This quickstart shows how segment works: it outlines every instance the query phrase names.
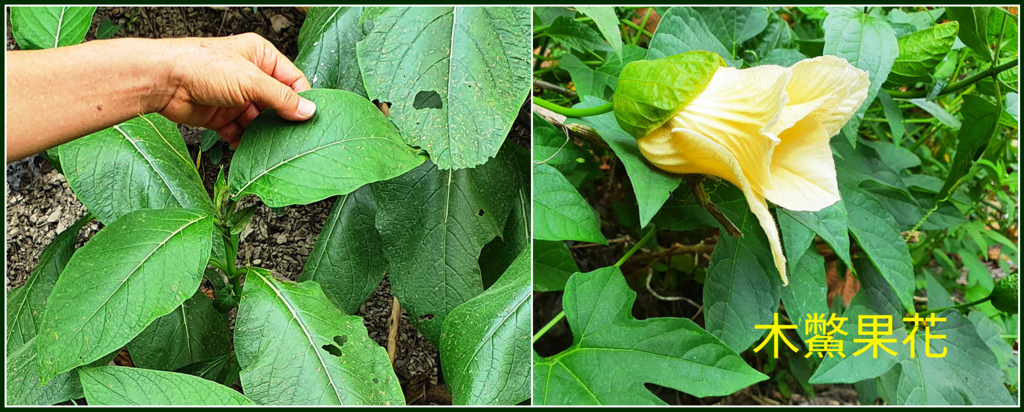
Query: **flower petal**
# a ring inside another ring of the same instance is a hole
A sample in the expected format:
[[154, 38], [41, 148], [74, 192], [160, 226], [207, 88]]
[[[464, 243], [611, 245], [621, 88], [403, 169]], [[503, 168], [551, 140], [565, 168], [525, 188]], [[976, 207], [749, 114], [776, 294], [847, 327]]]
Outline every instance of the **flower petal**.
[[771, 132], [778, 134], [794, 125], [800, 120], [809, 116], [815, 118], [821, 123], [829, 137], [836, 135], [856, 112], [866, 99], [870, 82], [868, 73], [851, 65], [844, 59], [834, 56], [827, 55], [801, 61], [791, 67], [792, 75], [785, 89], [789, 101]]
[[770, 248], [784, 285], [788, 284], [786, 269], [786, 260], [781, 245], [778, 229], [763, 195], [754, 191], [738, 161], [726, 147], [709, 137], [691, 130], [680, 128], [671, 129], [665, 125], [637, 141], [641, 152], [652, 164], [666, 171], [679, 174], [696, 173], [713, 175], [729, 181], [741, 189], [751, 210], [758, 219], [769, 241]]
[[688, 130], [699, 134], [724, 147], [736, 160], [755, 192], [771, 186], [769, 167], [773, 150], [779, 141], [775, 134], [769, 132], [787, 101], [785, 90], [786, 84], [790, 77], [790, 70], [779, 66], [761, 66], [753, 68], [740, 70], [720, 67], [706, 88], [681, 111], [663, 126]]
[[781, 142], [775, 149], [770, 167], [772, 186], [763, 191], [764, 196], [777, 205], [791, 210], [802, 211], [818, 211], [834, 203], [840, 199], [834, 162], [829, 142], [830, 136], [821, 123], [812, 117], [807, 117], [784, 131], [779, 136]]

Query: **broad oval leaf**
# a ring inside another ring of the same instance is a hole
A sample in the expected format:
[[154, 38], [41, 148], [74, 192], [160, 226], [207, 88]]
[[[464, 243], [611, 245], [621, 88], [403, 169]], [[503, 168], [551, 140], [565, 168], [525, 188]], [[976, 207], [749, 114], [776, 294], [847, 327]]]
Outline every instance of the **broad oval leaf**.
[[530, 89], [530, 9], [526, 7], [396, 7], [363, 20], [364, 27], [373, 27], [357, 45], [358, 57], [367, 93], [370, 98], [392, 103], [391, 117], [408, 143], [426, 150], [434, 163], [443, 169], [472, 167], [484, 163], [498, 152]]
[[529, 250], [531, 246], [531, 209], [532, 203], [530, 197], [531, 188], [532, 170], [529, 151], [518, 145], [510, 144], [504, 150], [510, 150], [517, 165], [517, 172], [522, 179], [512, 203], [512, 209], [506, 222], [502, 235], [494, 239], [482, 249], [478, 260], [481, 270], [484, 289], [490, 288], [503, 274], [524, 250]]
[[897, 222], [874, 196], [859, 187], [840, 184], [840, 192], [848, 212], [848, 223], [850, 233], [864, 251], [884, 279], [889, 283], [905, 309], [910, 312], [914, 311], [913, 297], [915, 285], [912, 260], [906, 243], [901, 235]]
[[410, 315], [410, 319], [424, 337], [437, 345], [445, 316], [459, 305], [483, 292], [482, 273], [478, 262], [483, 246], [502, 234], [514, 205], [518, 200], [517, 192], [522, 185], [519, 169], [510, 150], [506, 148], [486, 164], [471, 169], [443, 170], [429, 162], [400, 177], [372, 185], [378, 206], [376, 227], [380, 232], [390, 265], [390, 278], [393, 292]]
[[157, 114], [147, 114], [59, 146], [61, 163], [69, 185], [77, 197], [100, 222], [108, 225], [131, 211], [142, 209], [187, 208], [213, 211], [212, 205], [179, 131], [173, 122]]
[[82, 387], [89, 405], [145, 405], [152, 406], [253, 405], [252, 401], [231, 388], [195, 376], [179, 373], [115, 366], [103, 366], [101, 367], [82, 368], [79, 372]]
[[327, 298], [345, 314], [354, 314], [380, 284], [388, 268], [381, 238], [375, 227], [376, 204], [371, 188], [368, 184], [351, 193], [337, 198], [303, 269], [299, 281], [313, 280], [320, 284]]
[[895, 33], [888, 22], [862, 12], [859, 8], [843, 7], [827, 7], [828, 15], [824, 21], [825, 39], [823, 53], [844, 58], [853, 66], [868, 72], [870, 81], [867, 97], [857, 112], [843, 128], [844, 133], [851, 144], [856, 144], [857, 130], [867, 109], [871, 104], [888, 75], [899, 51]]
[[81, 388], [78, 378], [78, 372], [74, 370], [63, 373], [50, 380], [45, 385], [41, 385], [39, 365], [37, 361], [37, 337], [32, 337], [13, 350], [9, 345], [6, 353], [5, 398], [5, 405], [51, 405], [81, 396]]
[[895, 60], [888, 78], [889, 82], [900, 84], [911, 83], [917, 81], [928, 81], [928, 77], [945, 57], [952, 47], [959, 29], [959, 24], [954, 21], [938, 25], [898, 38], [899, 54]]
[[566, 178], [557, 170], [546, 164], [539, 164], [534, 167], [534, 191], [533, 195], [534, 213], [534, 235], [535, 239], [552, 241], [569, 240], [607, 244], [601, 231], [597, 217], [589, 205]]
[[173, 371], [193, 363], [228, 354], [231, 344], [227, 315], [220, 312], [213, 307], [213, 301], [198, 289], [194, 295], [169, 314], [157, 319], [127, 345], [134, 366], [140, 368]]
[[752, 368], [732, 349], [688, 319], [667, 317], [636, 320], [631, 313], [636, 294], [627, 284], [621, 271], [615, 267], [606, 267], [587, 273], [575, 273], [566, 286], [563, 301], [567, 321], [573, 334], [573, 344], [569, 349], [544, 359], [535, 356], [533, 402], [543, 405], [626, 405], [656, 405], [665, 404], [643, 385], [649, 383], [672, 388], [700, 397], [726, 395], [768, 378]]
[[295, 65], [305, 74], [313, 89], [324, 88], [346, 90], [365, 97], [366, 93], [356, 57], [356, 43], [363, 38], [362, 27], [359, 23], [363, 7], [311, 7], [307, 13], [298, 37], [298, 55], [295, 60]]
[[82, 227], [93, 219], [92, 214], [87, 214], [55, 237], [53, 241], [40, 253], [36, 268], [22, 286], [8, 291], [6, 310], [7, 314], [6, 347], [8, 352], [14, 351], [36, 336], [46, 303], [59, 276], [75, 251], [75, 244]]
[[717, 54], [706, 51], [693, 51], [670, 56], [654, 60], [643, 60], [631, 62], [625, 66], [620, 74], [616, 93], [613, 98], [615, 117], [620, 127], [636, 139], [640, 139], [664, 123], [681, 110], [707, 86], [714, 74], [724, 63]]
[[198, 287], [212, 247], [213, 222], [208, 212], [191, 209], [146, 210], [130, 212], [104, 228], [74, 254], [55, 285], [47, 304], [39, 331], [38, 351], [41, 379], [44, 383], [61, 373], [96, 360], [124, 346], [156, 319], [171, 312], [189, 297]]
[[10, 21], [11, 29], [20, 49], [25, 50], [47, 49], [78, 44], [82, 42], [89, 29], [96, 7], [10, 7]]
[[317, 104], [318, 109], [312, 118], [303, 122], [290, 122], [279, 117], [271, 110], [265, 111], [251, 123], [232, 159], [229, 184], [235, 196], [254, 194], [270, 207], [281, 207], [298, 204], [308, 204], [335, 195], [347, 194], [368, 183], [384, 180], [400, 175], [424, 162], [425, 158], [403, 142], [395, 126], [371, 102], [351, 92], [319, 89], [304, 91], [301, 95]]
[[361, 317], [344, 315], [328, 300], [317, 282], [285, 283], [275, 280], [269, 271], [251, 267], [247, 273], [236, 322], [234, 339], [236, 354], [241, 369], [240, 380], [247, 397], [259, 404], [301, 405], [404, 405], [404, 397], [385, 350], [370, 339]]
[[459, 306], [444, 319], [440, 348], [441, 366], [455, 405], [515, 405], [530, 398], [531, 342], [531, 323], [530, 250], [524, 250], [492, 287], [476, 297]]
[[710, 199], [743, 233], [743, 237], [720, 236], [709, 261], [703, 292], [704, 317], [706, 330], [737, 352], [745, 351], [764, 334], [764, 329], [754, 329], [754, 325], [771, 324], [781, 298], [781, 287], [780, 277], [774, 263], [767, 238], [739, 189], [731, 185], [724, 185], [716, 188]]

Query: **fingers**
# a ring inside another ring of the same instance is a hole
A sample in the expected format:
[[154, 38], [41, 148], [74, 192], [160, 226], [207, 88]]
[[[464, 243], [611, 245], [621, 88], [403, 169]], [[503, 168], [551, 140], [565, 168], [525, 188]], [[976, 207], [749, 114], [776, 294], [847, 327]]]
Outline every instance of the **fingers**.
[[280, 53], [274, 45], [261, 36], [253, 33], [248, 33], [243, 35], [243, 41], [248, 42], [252, 52], [249, 56], [252, 61], [263, 71], [272, 77], [287, 85], [296, 92], [302, 92], [311, 88], [310, 84], [303, 73], [287, 57]]
[[249, 90], [250, 100], [255, 102], [264, 104], [268, 107], [273, 109], [284, 119], [295, 121], [308, 120], [316, 110], [316, 106], [313, 102], [299, 96], [291, 85], [286, 85], [275, 78], [263, 73], [258, 73], [251, 83], [253, 90]]
[[239, 143], [245, 129], [238, 121], [233, 121], [222, 127], [215, 130], [226, 142], [230, 144], [232, 148], [237, 149]]

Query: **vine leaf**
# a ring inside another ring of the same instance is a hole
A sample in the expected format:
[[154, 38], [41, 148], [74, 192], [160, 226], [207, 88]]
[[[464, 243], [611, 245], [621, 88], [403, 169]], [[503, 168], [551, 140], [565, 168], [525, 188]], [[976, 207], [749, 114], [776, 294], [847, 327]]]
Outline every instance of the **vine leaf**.
[[608, 404], [656, 405], [665, 404], [643, 385], [649, 383], [672, 388], [700, 397], [726, 395], [768, 378], [751, 368], [739, 355], [722, 342], [688, 319], [667, 317], [636, 320], [631, 313], [636, 294], [627, 284], [621, 271], [616, 267], [605, 267], [592, 272], [574, 274], [566, 285], [563, 303], [567, 320], [573, 335], [573, 345], [552, 357], [542, 358], [534, 352], [534, 402], [544, 405]]
[[607, 244], [601, 232], [597, 218], [589, 205], [566, 178], [557, 170], [546, 164], [534, 165], [534, 227], [536, 239], [553, 241], [570, 240]]

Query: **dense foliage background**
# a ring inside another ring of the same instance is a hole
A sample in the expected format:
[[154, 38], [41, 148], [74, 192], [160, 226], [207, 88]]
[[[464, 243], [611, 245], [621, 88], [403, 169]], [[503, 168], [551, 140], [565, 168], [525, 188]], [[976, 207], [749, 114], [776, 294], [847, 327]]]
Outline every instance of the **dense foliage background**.
[[[762, 403], [1011, 404], [1018, 403], [1018, 330], [1016, 274], [1018, 270], [1018, 20], [1016, 8], [840, 7], [724, 8], [538, 7], [534, 9], [534, 117], [535, 331], [534, 397], [537, 404]], [[816, 213], [774, 209], [788, 260], [789, 286], [782, 287], [765, 238], [737, 188], [723, 181], [669, 175], [650, 166], [604, 105], [616, 92], [618, 74], [629, 61], [658, 58], [694, 50], [712, 50], [737, 69], [767, 64], [789, 66], [803, 59], [830, 53], [870, 73], [869, 100], [831, 143], [843, 200]], [[843, 327], [846, 358], [807, 356], [803, 319], [814, 313], [848, 317]], [[856, 342], [858, 315], [890, 315], [894, 320], [895, 356], [851, 355], [865, 344]], [[947, 320], [930, 329], [946, 338], [930, 340], [932, 354], [949, 348], [945, 358], [923, 357], [924, 332], [900, 321], [906, 314], [934, 312]], [[786, 335], [800, 352], [781, 347], [777, 360], [769, 350], [751, 351], [761, 340], [776, 313], [782, 324], [801, 325]], [[704, 194], [744, 235], [731, 237], [698, 201]], [[916, 358], [903, 340], [916, 330]]]

